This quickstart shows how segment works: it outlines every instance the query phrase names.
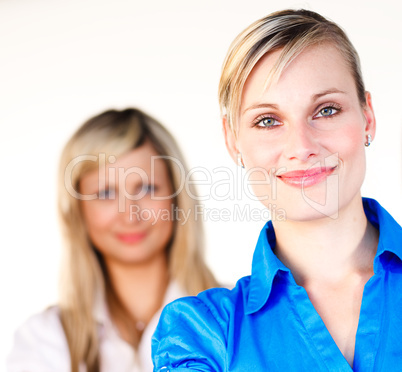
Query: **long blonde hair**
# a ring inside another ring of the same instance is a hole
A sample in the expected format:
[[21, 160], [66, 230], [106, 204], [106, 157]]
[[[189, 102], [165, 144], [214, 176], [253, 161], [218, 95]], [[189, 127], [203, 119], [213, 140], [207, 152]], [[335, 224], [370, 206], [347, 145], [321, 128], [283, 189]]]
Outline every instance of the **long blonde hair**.
[[236, 134], [241, 100], [244, 85], [253, 68], [264, 55], [282, 49], [280, 56], [267, 79], [267, 83], [280, 77], [281, 72], [301, 53], [307, 48], [314, 45], [325, 43], [329, 43], [335, 46], [343, 56], [351, 71], [354, 78], [359, 99], [363, 107], [366, 103], [365, 90], [361, 70], [359, 57], [354, 47], [345, 33], [337, 24], [312, 11], [306, 10], [293, 10], [289, 9], [273, 13], [253, 23], [238, 35], [230, 46], [223, 64], [218, 93], [221, 113], [226, 119], [232, 131]]
[[[93, 316], [94, 305], [100, 294], [107, 300], [106, 292], [114, 290], [107, 282], [100, 257], [88, 236], [80, 207], [79, 182], [84, 175], [99, 166], [99, 154], [117, 157], [141, 145], [145, 140], [149, 141], [161, 156], [173, 157], [181, 164], [185, 174], [171, 162], [166, 161], [171, 178], [173, 190], [179, 190], [182, 177], [187, 175], [187, 168], [176, 142], [166, 129], [154, 119], [137, 109], [130, 108], [122, 111], [110, 110], [102, 113], [90, 119], [81, 126], [67, 143], [62, 153], [59, 170], [58, 205], [62, 230], [65, 240], [65, 247], [62, 268], [60, 298], [61, 319], [68, 343], [71, 357], [71, 372], [78, 372], [80, 363], [85, 363], [88, 372], [98, 372], [100, 367], [99, 362], [99, 346], [96, 321]], [[204, 262], [203, 247], [202, 220], [195, 216], [195, 200], [188, 193], [195, 195], [192, 184], [188, 184], [174, 199], [175, 206], [183, 210], [191, 216], [186, 223], [175, 223], [174, 233], [168, 249], [168, 263], [170, 276], [190, 295], [194, 295], [203, 290], [218, 285]]]

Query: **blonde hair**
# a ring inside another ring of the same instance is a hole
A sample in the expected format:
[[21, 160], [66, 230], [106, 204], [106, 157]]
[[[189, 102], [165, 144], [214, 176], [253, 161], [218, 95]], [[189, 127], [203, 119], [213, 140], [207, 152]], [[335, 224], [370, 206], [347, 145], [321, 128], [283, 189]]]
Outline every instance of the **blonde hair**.
[[301, 53], [307, 48], [314, 45], [325, 43], [330, 43], [336, 47], [344, 57], [351, 71], [355, 81], [358, 97], [363, 107], [365, 103], [365, 90], [361, 70], [359, 56], [344, 31], [335, 23], [314, 12], [303, 10], [285, 10], [273, 13], [253, 23], [237, 36], [231, 45], [224, 61], [221, 76], [218, 95], [222, 116], [226, 115], [226, 119], [232, 131], [236, 134], [237, 130], [239, 113], [244, 85], [253, 68], [264, 55], [282, 49], [281, 53], [273, 69], [267, 79], [267, 83], [279, 78], [282, 71]]
[[[58, 204], [62, 230], [66, 241], [62, 268], [60, 300], [61, 319], [68, 343], [71, 357], [71, 372], [78, 372], [79, 364], [84, 362], [88, 372], [99, 372], [99, 347], [96, 321], [93, 316], [94, 305], [100, 293], [103, 300], [109, 300], [115, 296], [108, 296], [108, 291], [114, 291], [109, 284], [99, 255], [88, 237], [80, 207], [79, 197], [66, 187], [66, 181], [75, 190], [79, 190], [79, 184], [82, 177], [91, 170], [97, 169], [99, 162], [91, 161], [74, 162], [80, 155], [98, 157], [100, 153], [117, 157], [143, 144], [145, 140], [149, 141], [159, 155], [173, 157], [183, 165], [186, 175], [187, 171], [182, 154], [173, 138], [165, 128], [154, 119], [137, 109], [130, 108], [122, 111], [110, 110], [92, 118], [82, 125], [67, 143], [62, 153], [59, 171]], [[173, 200], [176, 206], [191, 216], [185, 224], [175, 222], [173, 236], [167, 251], [170, 277], [176, 280], [191, 296], [203, 290], [218, 285], [204, 262], [203, 249], [202, 221], [194, 216], [195, 202], [184, 189]], [[174, 191], [179, 189], [181, 173], [177, 166], [172, 166], [171, 162], [166, 162]], [[187, 188], [192, 194], [196, 195], [192, 185], [188, 183]]]

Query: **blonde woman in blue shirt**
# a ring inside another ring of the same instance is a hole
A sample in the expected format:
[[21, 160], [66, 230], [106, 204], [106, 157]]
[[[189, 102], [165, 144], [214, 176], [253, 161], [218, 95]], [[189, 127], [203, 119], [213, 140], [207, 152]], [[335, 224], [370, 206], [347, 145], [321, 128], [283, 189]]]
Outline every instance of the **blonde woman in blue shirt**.
[[346, 35], [337, 25], [314, 12], [303, 10], [284, 10], [270, 15], [254, 23], [239, 35], [231, 45], [223, 66], [219, 89], [219, 95], [227, 148], [232, 158], [249, 172], [255, 193], [267, 208], [274, 206], [282, 211], [279, 218], [268, 222], [261, 232], [254, 255], [251, 276], [240, 279], [233, 290], [213, 289], [192, 297], [174, 302], [165, 308], [153, 340], [154, 371], [353, 371], [400, 371], [402, 363], [402, 262], [402, 229], [376, 201], [362, 198], [360, 190], [365, 174], [365, 150], [375, 138], [376, 123], [370, 94], [365, 90], [358, 55]]

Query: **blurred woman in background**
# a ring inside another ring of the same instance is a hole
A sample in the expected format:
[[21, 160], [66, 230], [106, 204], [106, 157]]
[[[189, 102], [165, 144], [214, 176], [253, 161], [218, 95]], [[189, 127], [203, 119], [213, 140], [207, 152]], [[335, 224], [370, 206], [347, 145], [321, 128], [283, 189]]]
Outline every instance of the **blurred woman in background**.
[[202, 249], [202, 222], [194, 216], [194, 201], [189, 195], [196, 195], [190, 183], [183, 188], [187, 171], [184, 160], [175, 141], [165, 128], [154, 119], [137, 109], [130, 108], [122, 111], [109, 110], [90, 119], [79, 128], [64, 148], [60, 162], [58, 204], [65, 241], [65, 255], [62, 262], [60, 303], [31, 318], [16, 332], [14, 347], [7, 361], [7, 371], [12, 372], [42, 372], [46, 371], [87, 372], [152, 371], [150, 341], [162, 307], [178, 297], [195, 294], [218, 284], [205, 264]]

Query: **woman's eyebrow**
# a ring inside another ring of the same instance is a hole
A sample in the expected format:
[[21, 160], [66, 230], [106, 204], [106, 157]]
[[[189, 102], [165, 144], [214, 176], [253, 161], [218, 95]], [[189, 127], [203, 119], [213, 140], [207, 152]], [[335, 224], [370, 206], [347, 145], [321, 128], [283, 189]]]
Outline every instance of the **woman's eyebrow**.
[[[347, 92], [340, 90], [336, 88], [326, 89], [325, 91], [314, 94], [311, 99], [313, 102], [322, 97], [331, 94], [347, 94]], [[278, 110], [279, 106], [275, 104], [266, 103], [262, 103], [260, 104], [256, 104], [252, 105], [244, 110], [242, 113], [242, 115], [246, 113], [248, 111], [256, 109], [267, 108]]]
[[265, 108], [269, 108], [277, 110], [279, 109], [279, 106], [275, 104], [263, 103], [259, 104], [256, 104], [249, 107], [245, 109], [242, 113], [243, 114], [244, 114], [248, 111], [256, 109]]
[[322, 92], [312, 95], [312, 101], [315, 101], [320, 98], [326, 95], [337, 93], [340, 94], [347, 94], [347, 92], [342, 91], [336, 88], [333, 88], [326, 90]]

